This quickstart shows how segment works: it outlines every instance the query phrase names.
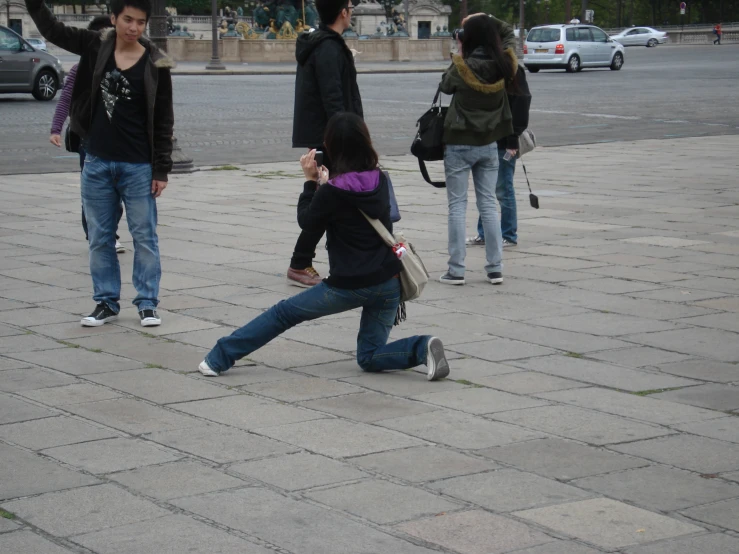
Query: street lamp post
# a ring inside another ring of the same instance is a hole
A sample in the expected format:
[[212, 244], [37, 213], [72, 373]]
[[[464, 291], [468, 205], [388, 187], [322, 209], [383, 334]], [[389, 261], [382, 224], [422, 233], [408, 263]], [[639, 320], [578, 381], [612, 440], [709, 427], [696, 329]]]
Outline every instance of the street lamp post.
[[219, 56], [219, 49], [218, 51], [219, 42], [217, 26], [217, 19], [218, 15], [217, 0], [212, 0], [211, 4], [212, 14], [212, 56], [210, 61], [206, 66], [206, 70], [224, 70], [226, 69]]
[[160, 50], [166, 52], [167, 50], [167, 16], [165, 8], [165, 4], [166, 0], [155, 0], [152, 4], [152, 14], [149, 23], [149, 35], [152, 41]]
[[519, 0], [519, 34], [520, 52], [523, 52], [523, 50], [525, 39], [525, 0]]

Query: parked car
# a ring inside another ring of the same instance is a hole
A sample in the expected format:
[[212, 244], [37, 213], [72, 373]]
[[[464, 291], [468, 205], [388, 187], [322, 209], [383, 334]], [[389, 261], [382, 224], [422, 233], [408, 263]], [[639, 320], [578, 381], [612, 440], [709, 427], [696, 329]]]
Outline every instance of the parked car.
[[620, 70], [624, 63], [624, 46], [610, 38], [602, 29], [591, 25], [565, 24], [535, 27], [529, 33], [524, 44], [524, 64], [530, 72], [535, 73], [542, 69], [564, 69], [568, 72], [573, 73], [589, 67], [609, 67], [613, 70]]
[[61, 62], [57, 57], [42, 51], [34, 49], [27, 41], [8, 27], [0, 26], [0, 93], [31, 93], [37, 100], [48, 101], [54, 98], [64, 78], [64, 73]]
[[38, 38], [28, 38], [24, 40], [26, 40], [34, 49], [39, 50], [46, 52], [48, 51], [46, 42], [42, 39]]
[[614, 40], [625, 46], [638, 46], [655, 47], [659, 44], [663, 44], [667, 42], [668, 36], [666, 32], [659, 31], [655, 29], [647, 27], [635, 27], [623, 31], [610, 37]]

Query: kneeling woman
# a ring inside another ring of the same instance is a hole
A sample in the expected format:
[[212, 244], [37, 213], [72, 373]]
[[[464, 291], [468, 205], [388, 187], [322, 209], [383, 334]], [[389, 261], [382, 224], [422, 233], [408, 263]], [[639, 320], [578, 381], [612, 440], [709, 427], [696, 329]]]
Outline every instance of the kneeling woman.
[[428, 367], [427, 379], [434, 380], [446, 377], [450, 372], [441, 340], [427, 335], [409, 337], [387, 344], [399, 305], [401, 290], [398, 275], [402, 267], [394, 252], [383, 241], [362, 214], [380, 220], [392, 233], [388, 185], [378, 166], [378, 156], [373, 148], [367, 127], [359, 116], [348, 113], [334, 115], [327, 126], [324, 144], [333, 165], [331, 179], [325, 184], [319, 185], [327, 176], [326, 168], [317, 168], [314, 150], [300, 158], [300, 162], [307, 180], [298, 202], [298, 223], [302, 229], [312, 231], [326, 228], [330, 274], [322, 283], [277, 304], [229, 336], [221, 338], [199, 366], [200, 373], [209, 376], [216, 376], [232, 367], [236, 361], [260, 348], [290, 328], [303, 322], [362, 307], [357, 344], [357, 362], [364, 371], [402, 370], [424, 364]]

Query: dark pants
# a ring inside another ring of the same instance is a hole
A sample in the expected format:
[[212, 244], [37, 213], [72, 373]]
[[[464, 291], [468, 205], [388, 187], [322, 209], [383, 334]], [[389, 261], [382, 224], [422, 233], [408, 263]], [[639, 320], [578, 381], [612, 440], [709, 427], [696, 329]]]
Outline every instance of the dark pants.
[[[326, 230], [314, 231], [310, 232], [303, 230], [300, 234], [296, 243], [293, 255], [291, 259], [290, 266], [292, 269], [301, 270], [312, 266], [312, 261], [315, 256], [316, 248]], [[315, 148], [324, 152], [323, 164], [327, 169], [331, 170], [331, 164], [323, 146], [320, 146]]]
[[[83, 204], [81, 211], [81, 220], [86, 239], [89, 240], [88, 226]], [[79, 150], [80, 166], [82, 172], [84, 169], [84, 164], [86, 157], [86, 152], [80, 144]], [[117, 218], [118, 224], [122, 218], [123, 212], [123, 204], [121, 203]], [[120, 238], [118, 234], [116, 234], [116, 241]]]
[[715, 44], [721, 44], [721, 35], [715, 35], [718, 37], [712, 42]]

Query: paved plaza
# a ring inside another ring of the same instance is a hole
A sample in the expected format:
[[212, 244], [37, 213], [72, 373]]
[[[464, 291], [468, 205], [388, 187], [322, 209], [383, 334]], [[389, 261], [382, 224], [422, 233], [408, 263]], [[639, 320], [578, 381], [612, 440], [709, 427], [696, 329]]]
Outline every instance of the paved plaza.
[[[297, 162], [252, 164], [173, 177], [159, 203], [162, 264], [161, 327], [142, 329], [132, 305], [130, 236], [122, 223], [123, 312], [118, 323], [83, 329], [78, 320], [92, 309], [86, 245], [79, 223], [79, 173], [10, 175], [0, 178], [0, 520], [0, 552], [11, 554], [122, 553], [448, 554], [738, 554], [739, 548], [739, 195], [736, 170], [739, 135], [540, 148], [525, 160], [542, 209], [529, 208], [522, 171], [515, 176], [519, 202], [519, 247], [505, 251], [505, 284], [496, 288], [484, 281], [482, 248], [469, 248], [466, 287], [448, 287], [434, 280], [446, 269], [446, 195], [422, 182], [412, 157], [382, 158], [393, 179], [403, 218], [399, 225], [421, 253], [434, 278], [392, 337], [430, 332], [444, 340], [452, 369], [448, 380], [428, 383], [422, 370], [364, 374], [354, 360], [359, 313], [351, 312], [296, 327], [218, 378], [204, 379], [195, 368], [215, 341], [298, 289], [286, 285], [285, 274], [297, 233], [296, 202], [303, 185]], [[326, 275], [328, 258], [321, 245], [315, 267]], [[476, 214], [471, 203], [468, 216], [470, 235]]]

